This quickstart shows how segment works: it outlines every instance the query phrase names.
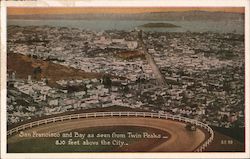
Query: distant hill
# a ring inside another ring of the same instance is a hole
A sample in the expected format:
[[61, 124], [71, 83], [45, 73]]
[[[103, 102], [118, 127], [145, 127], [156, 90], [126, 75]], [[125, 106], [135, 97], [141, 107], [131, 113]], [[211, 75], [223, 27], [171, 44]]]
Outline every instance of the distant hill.
[[83, 20], [98, 19], [113, 20], [117, 19], [122, 20], [153, 20], [151, 21], [158, 20], [167, 20], [171, 21], [180, 20], [205, 20], [203, 21], [210, 20], [216, 21], [225, 20], [243, 20], [244, 18], [244, 14], [240, 13], [218, 12], [196, 11], [187, 11], [185, 12], [155, 12], [149, 13], [127, 14], [56, 14], [44, 15], [46, 14], [40, 15], [8, 15], [9, 20], [10, 19], [38, 19], [36, 20], [43, 19], [54, 19], [75, 20]]

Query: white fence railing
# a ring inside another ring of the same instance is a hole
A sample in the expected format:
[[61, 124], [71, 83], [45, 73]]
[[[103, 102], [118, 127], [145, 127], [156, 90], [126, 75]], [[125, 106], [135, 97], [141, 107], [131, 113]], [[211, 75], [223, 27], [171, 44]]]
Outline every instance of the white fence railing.
[[130, 117], [128, 116], [135, 117], [149, 117], [154, 118], [169, 119], [183, 122], [188, 123], [194, 124], [199, 127], [203, 128], [209, 132], [210, 136], [206, 141], [195, 150], [197, 152], [201, 152], [211, 143], [214, 138], [214, 133], [212, 129], [208, 125], [203, 123], [196, 120], [191, 119], [179, 116], [177, 116], [169, 114], [160, 113], [142, 112], [95, 112], [91, 113], [87, 113], [75, 114], [53, 117], [36, 121], [32, 122], [22, 125], [16, 127], [7, 131], [7, 136], [11, 135], [20, 131], [23, 130], [37, 126], [50, 123], [67, 120], [83, 118], [101, 117], [114, 116], [125, 116]]

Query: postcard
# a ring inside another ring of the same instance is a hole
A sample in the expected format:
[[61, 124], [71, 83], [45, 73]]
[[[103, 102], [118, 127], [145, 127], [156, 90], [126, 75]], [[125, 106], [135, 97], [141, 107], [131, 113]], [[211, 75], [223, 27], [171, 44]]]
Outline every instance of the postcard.
[[63, 1], [48, 2], [49, 6], [42, 1], [2, 2], [1, 11], [1, 103], [1, 138], [3, 142], [1, 146], [3, 158], [50, 158], [54, 157], [65, 158], [79, 157], [84, 158], [118, 158], [122, 156], [128, 158], [169, 158], [204, 157], [245, 158], [249, 157], [249, 106], [247, 102], [247, 61], [249, 50], [249, 3], [245, 1], [229, 4], [225, 2], [211, 5], [191, 0], [191, 5], [185, 2], [177, 4], [160, 1], [154, 4], [144, 1], [138, 1], [136, 5], [114, 1], [105, 3], [93, 2], [89, 3], [78, 1], [71, 2]]

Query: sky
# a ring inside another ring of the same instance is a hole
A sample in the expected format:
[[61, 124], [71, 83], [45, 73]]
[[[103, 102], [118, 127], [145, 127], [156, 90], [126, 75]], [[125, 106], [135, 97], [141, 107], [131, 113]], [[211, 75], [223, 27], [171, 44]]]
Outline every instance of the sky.
[[39, 14], [76, 14], [97, 13], [117, 13], [115, 14], [124, 13], [122, 14], [131, 13], [136, 13], [157, 12], [167, 12], [172, 11], [176, 12], [185, 11], [192, 11], [196, 10], [201, 11], [208, 11], [215, 12], [213, 11], [220, 12], [227, 12], [244, 13], [244, 7], [193, 7], [161, 7], [156, 8], [146, 7], [142, 8], [130, 7], [117, 7], [113, 8], [109, 7], [93, 7], [83, 8], [85, 7], [77, 8], [69, 8], [59, 7], [55, 8], [51, 7], [38, 7], [34, 8], [34, 7], [27, 8], [21, 7], [23, 8], [13, 7], [7, 9], [7, 14], [10, 15], [18, 15]]

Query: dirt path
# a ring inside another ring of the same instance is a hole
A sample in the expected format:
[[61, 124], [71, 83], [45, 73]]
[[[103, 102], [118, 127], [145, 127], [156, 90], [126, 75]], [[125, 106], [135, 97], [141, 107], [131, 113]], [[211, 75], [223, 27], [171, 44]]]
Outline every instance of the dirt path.
[[[169, 120], [159, 119], [131, 117], [130, 118], [124, 117], [117, 117], [109, 118], [100, 118], [78, 119], [53, 123], [41, 126], [26, 130], [23, 132], [30, 133], [35, 131], [38, 133], [57, 132], [61, 132], [70, 131], [75, 129], [84, 128], [103, 126], [138, 126], [149, 127], [159, 129], [168, 132], [171, 136], [171, 138], [165, 142], [161, 143], [161, 144], [156, 146], [149, 151], [154, 152], [173, 152], [182, 151], [180, 152], [194, 151], [197, 147], [199, 145], [205, 140], [205, 134], [199, 129], [194, 132], [186, 130], [184, 123]], [[22, 138], [18, 136], [19, 134], [14, 135], [8, 138], [8, 143], [13, 143], [29, 138]]]

